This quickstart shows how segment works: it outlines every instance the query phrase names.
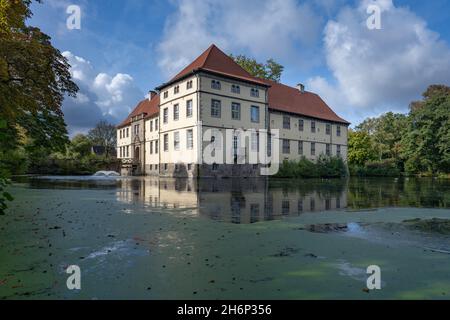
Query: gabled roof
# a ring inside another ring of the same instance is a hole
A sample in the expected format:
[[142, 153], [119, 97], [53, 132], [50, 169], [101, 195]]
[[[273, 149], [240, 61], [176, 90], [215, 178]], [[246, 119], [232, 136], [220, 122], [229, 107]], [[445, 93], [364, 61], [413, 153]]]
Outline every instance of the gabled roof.
[[308, 91], [300, 92], [299, 89], [295, 88], [269, 80], [263, 80], [270, 85], [268, 92], [269, 109], [286, 112], [307, 116], [314, 118], [326, 120], [346, 124], [351, 124], [340, 117], [316, 94]]
[[134, 109], [122, 123], [118, 125], [118, 129], [119, 128], [126, 126], [130, 124], [132, 118], [141, 114], [146, 113], [146, 114], [145, 118], [149, 118], [154, 116], [158, 114], [159, 112], [159, 105], [160, 99], [159, 95], [155, 95], [149, 100], [148, 98], [141, 101], [138, 104]]
[[214, 73], [224, 76], [230, 77], [264, 86], [267, 86], [262, 80], [251, 75], [239, 65], [230, 57], [213, 44], [191, 63], [177, 74], [171, 80], [156, 89], [159, 89], [198, 71], [202, 71]]
[[[213, 73], [219, 75], [268, 87], [268, 99], [269, 109], [277, 111], [287, 112], [313, 118], [331, 121], [348, 125], [350, 123], [339, 117], [317, 94], [310, 92], [301, 92], [297, 89], [289, 86], [272, 81], [258, 78], [251, 75], [241, 67], [230, 57], [213, 44], [210, 47], [168, 82], [156, 88], [161, 89], [170, 84], [180, 80], [196, 72], [202, 71]], [[159, 108], [159, 95], [155, 95], [150, 101], [147, 99], [140, 102], [126, 120], [119, 125], [119, 128], [127, 125], [131, 122], [131, 118], [142, 113], [147, 113], [147, 118], [158, 114]]]

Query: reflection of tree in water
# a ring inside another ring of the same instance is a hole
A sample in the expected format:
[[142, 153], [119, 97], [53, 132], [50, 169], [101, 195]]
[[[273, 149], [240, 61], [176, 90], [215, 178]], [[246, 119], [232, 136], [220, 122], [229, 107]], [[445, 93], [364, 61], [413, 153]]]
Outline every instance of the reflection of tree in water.
[[298, 192], [299, 196], [303, 197], [312, 193], [316, 193], [319, 197], [323, 198], [338, 197], [346, 190], [348, 181], [347, 179], [274, 179], [269, 181], [269, 189], [273, 190], [278, 189], [282, 190], [283, 194], [287, 194], [294, 191]]
[[446, 208], [450, 208], [450, 181], [427, 178], [354, 178], [349, 180], [348, 189], [348, 206], [352, 209], [374, 207], [401, 206]]

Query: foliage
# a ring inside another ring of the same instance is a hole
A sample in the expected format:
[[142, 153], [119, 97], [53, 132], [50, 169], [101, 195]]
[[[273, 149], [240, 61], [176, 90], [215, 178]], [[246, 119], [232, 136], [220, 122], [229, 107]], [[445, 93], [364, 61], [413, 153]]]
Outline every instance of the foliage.
[[347, 175], [347, 170], [345, 162], [339, 157], [329, 157], [321, 155], [316, 162], [311, 161], [303, 157], [298, 161], [285, 161], [281, 164], [278, 172], [275, 177], [282, 178], [316, 178], [320, 177], [327, 178], [332, 178], [343, 177]]
[[348, 137], [348, 159], [349, 165], [355, 165], [360, 166], [364, 165], [367, 161], [374, 160], [376, 156], [375, 153], [372, 141], [368, 133], [364, 131], [354, 131], [350, 130]]
[[395, 159], [386, 159], [384, 160], [379, 160], [369, 161], [362, 165], [349, 165], [349, 171], [352, 176], [380, 176], [387, 177], [391, 176], [395, 177], [401, 175], [401, 173], [396, 164]]
[[109, 154], [110, 150], [116, 146], [117, 132], [115, 126], [103, 120], [98, 123], [95, 128], [91, 129], [88, 133], [88, 136], [94, 145], [98, 145], [104, 147], [107, 155]]
[[408, 128], [407, 133], [402, 141], [404, 146], [403, 154], [406, 159], [405, 168], [406, 172], [414, 174], [423, 172], [433, 174], [450, 172], [450, 87], [445, 89], [441, 86], [432, 86], [423, 94], [424, 100], [412, 104]]
[[68, 151], [72, 158], [73, 157], [85, 157], [89, 155], [92, 151], [93, 141], [86, 136], [82, 134], [77, 134], [79, 135], [74, 136], [68, 148]]
[[450, 172], [450, 87], [443, 85], [431, 85], [423, 94], [423, 100], [410, 103], [410, 111], [408, 115], [387, 113], [377, 118], [369, 118], [356, 127], [356, 132], [349, 132], [349, 149], [348, 153], [349, 165], [351, 174], [362, 175], [398, 175], [402, 173], [435, 176], [447, 176]]
[[282, 72], [283, 72], [284, 68], [285, 67], [278, 63], [271, 58], [266, 61], [266, 63], [261, 63], [257, 62], [254, 58], [250, 58], [244, 55], [240, 55], [236, 56], [230, 55], [231, 58], [244, 69], [252, 75], [259, 78], [271, 80], [276, 82], [280, 82]]
[[[63, 150], [68, 141], [67, 132], [61, 109], [62, 102], [65, 95], [75, 96], [78, 88], [71, 78], [69, 70], [70, 66], [59, 50], [53, 47], [49, 37], [37, 28], [25, 24], [26, 19], [31, 17], [32, 13], [30, 9], [31, 0], [0, 0], [0, 152], [0, 158], [1, 164], [0, 177], [3, 189], [6, 183], [5, 177], [11, 174], [22, 173], [27, 163], [26, 159], [32, 163], [36, 160], [37, 154], [48, 154], [53, 151]], [[11, 200], [7, 193], [0, 193], [0, 200], [2, 211], [6, 205], [5, 200]]]
[[6, 202], [8, 201], [12, 201], [14, 199], [13, 198], [10, 193], [5, 190], [8, 184], [9, 184], [9, 180], [3, 177], [0, 177], [0, 215], [4, 215], [5, 209], [6, 211], [7, 206]]

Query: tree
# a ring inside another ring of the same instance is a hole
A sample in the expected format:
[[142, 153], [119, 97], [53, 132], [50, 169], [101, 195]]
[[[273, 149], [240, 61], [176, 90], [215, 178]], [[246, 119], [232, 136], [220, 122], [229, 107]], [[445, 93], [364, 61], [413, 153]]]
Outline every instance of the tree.
[[29, 8], [32, 0], [0, 0], [0, 121], [2, 125], [0, 137], [0, 161], [5, 153], [17, 148], [21, 145], [19, 132], [24, 131], [29, 144], [24, 148], [31, 154], [37, 150], [47, 149], [47, 153], [54, 150], [63, 150], [68, 140], [66, 127], [61, 109], [62, 103], [65, 95], [74, 96], [78, 90], [76, 83], [72, 82], [69, 70], [70, 66], [59, 50], [53, 47], [49, 37], [37, 28], [26, 25], [25, 20], [33, 15]]
[[409, 122], [407, 132], [402, 140], [403, 148], [403, 156], [407, 159], [405, 166], [407, 172], [412, 173], [416, 173], [427, 172], [433, 174], [450, 172], [450, 87], [439, 85], [434, 85], [429, 87], [423, 95], [423, 100], [413, 103], [409, 116]]
[[276, 82], [280, 82], [282, 72], [283, 72], [284, 68], [282, 65], [276, 62], [271, 58], [266, 61], [266, 63], [258, 63], [255, 59], [246, 57], [245, 55], [240, 55], [236, 56], [230, 55], [231, 58], [244, 69], [252, 75], [259, 78], [271, 80]]
[[82, 134], [77, 134], [79, 135], [74, 136], [70, 144], [69, 149], [68, 151], [72, 154], [76, 154], [78, 158], [80, 157], [84, 157], [90, 154], [92, 149], [93, 144], [91, 139], [90, 139], [86, 136]]
[[88, 132], [88, 136], [94, 145], [98, 145], [104, 147], [106, 155], [108, 156], [111, 149], [116, 147], [117, 132], [115, 126], [103, 120], [98, 123], [95, 128], [92, 129]]
[[368, 118], [356, 127], [356, 130], [366, 132], [370, 137], [377, 155], [378, 160], [389, 159], [394, 159], [398, 162], [400, 161], [401, 145], [400, 143], [407, 125], [407, 116], [403, 114], [398, 114], [390, 112], [384, 114], [377, 118]]
[[376, 156], [373, 146], [372, 141], [368, 133], [364, 131], [355, 131], [349, 130], [348, 149], [348, 159], [349, 165], [363, 166], [367, 161], [374, 160]]

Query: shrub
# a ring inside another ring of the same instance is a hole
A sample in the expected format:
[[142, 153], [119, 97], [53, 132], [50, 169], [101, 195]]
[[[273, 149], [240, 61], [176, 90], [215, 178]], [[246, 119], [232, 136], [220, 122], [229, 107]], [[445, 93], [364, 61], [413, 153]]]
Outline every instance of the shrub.
[[387, 177], [392, 176], [400, 176], [401, 172], [398, 168], [395, 160], [391, 159], [385, 159], [387, 160], [375, 161], [370, 161], [366, 162], [364, 166], [350, 166], [350, 174], [356, 176], [383, 176]]
[[345, 162], [339, 157], [334, 157], [320, 156], [316, 163], [303, 157], [298, 161], [285, 161], [281, 164], [278, 172], [274, 177], [283, 178], [317, 178], [322, 177], [326, 178], [343, 177], [347, 175], [347, 168]]

